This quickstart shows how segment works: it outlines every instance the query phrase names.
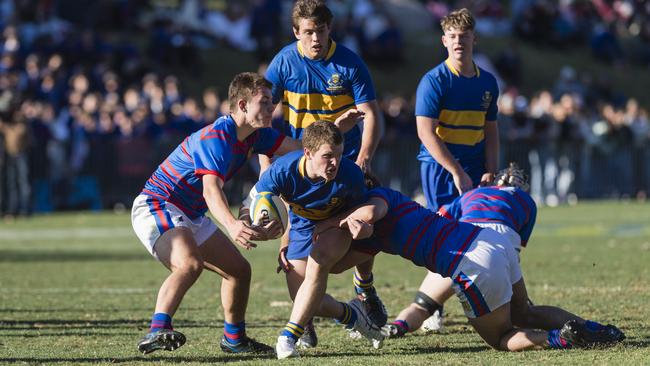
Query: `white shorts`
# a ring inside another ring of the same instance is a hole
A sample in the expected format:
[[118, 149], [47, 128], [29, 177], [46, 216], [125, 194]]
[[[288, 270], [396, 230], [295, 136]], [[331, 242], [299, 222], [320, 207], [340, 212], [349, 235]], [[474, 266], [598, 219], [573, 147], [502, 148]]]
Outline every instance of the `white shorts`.
[[198, 246], [202, 244], [219, 229], [208, 217], [204, 216], [192, 220], [188, 217], [176, 206], [171, 203], [150, 196], [142, 195], [137, 196], [133, 203], [131, 217], [132, 225], [137, 236], [152, 256], [158, 259], [155, 250], [156, 241], [167, 231], [175, 227], [185, 227], [190, 229]]
[[482, 230], [470, 246], [452, 276], [454, 290], [460, 301], [465, 313], [468, 318], [476, 318], [486, 314], [511, 301], [512, 295], [512, 285], [520, 280], [522, 276], [516, 251], [507, 242], [507, 238], [492, 230]]
[[484, 228], [488, 228], [493, 230], [505, 236], [514, 249], [519, 253], [521, 250], [521, 238], [519, 234], [515, 230], [508, 226], [503, 224], [498, 223], [486, 222], [472, 222], [473, 225], [478, 226]]

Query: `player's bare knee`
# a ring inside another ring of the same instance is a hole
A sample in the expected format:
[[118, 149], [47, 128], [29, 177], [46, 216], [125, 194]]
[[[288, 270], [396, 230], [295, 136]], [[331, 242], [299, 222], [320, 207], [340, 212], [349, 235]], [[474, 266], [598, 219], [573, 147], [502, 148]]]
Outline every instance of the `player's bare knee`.
[[230, 280], [241, 282], [250, 282], [252, 275], [252, 269], [250, 263], [245, 260], [237, 264], [236, 269], [232, 271], [228, 275]]
[[203, 270], [203, 263], [201, 259], [193, 257], [189, 257], [184, 259], [174, 267], [174, 272], [178, 272], [196, 279], [199, 277]]

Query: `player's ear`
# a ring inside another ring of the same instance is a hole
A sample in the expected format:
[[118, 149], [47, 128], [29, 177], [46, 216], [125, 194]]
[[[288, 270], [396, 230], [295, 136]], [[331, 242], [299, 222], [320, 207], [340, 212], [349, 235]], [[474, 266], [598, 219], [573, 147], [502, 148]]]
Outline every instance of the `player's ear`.
[[300, 33], [299, 28], [293, 27], [292, 27], [294, 35], [297, 38], [295, 39], [299, 39], [300, 37]]
[[309, 149], [308, 149], [304, 147], [303, 148], [303, 152], [305, 156], [307, 159], [311, 159], [312, 155]]
[[238, 106], [241, 111], [245, 113], [247, 112], [247, 104], [246, 100], [242, 99], [241, 98], [238, 102]]

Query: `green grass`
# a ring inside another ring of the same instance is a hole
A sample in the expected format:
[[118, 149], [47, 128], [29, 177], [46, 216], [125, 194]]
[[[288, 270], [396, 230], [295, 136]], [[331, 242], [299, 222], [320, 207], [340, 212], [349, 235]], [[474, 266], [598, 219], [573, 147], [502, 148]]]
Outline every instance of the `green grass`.
[[[218, 279], [207, 271], [189, 292], [175, 318], [175, 326], [186, 334], [189, 343], [173, 353], [159, 352], [144, 357], [136, 352], [135, 343], [146, 331], [158, 288], [167, 271], [150, 257], [131, 231], [128, 215], [79, 213], [42, 216], [0, 225], [0, 364], [52, 364], [56, 365], [111, 364], [156, 365], [178, 363], [197, 365], [231, 362], [256, 365], [281, 364], [277, 360], [225, 355], [218, 348], [223, 318], [218, 292]], [[456, 299], [451, 299], [447, 306], [446, 331], [441, 335], [413, 334], [403, 339], [387, 341], [381, 351], [370, 350], [364, 342], [349, 340], [341, 329], [330, 320], [316, 319], [321, 343], [318, 348], [304, 353], [303, 359], [282, 362], [295, 365], [336, 364], [414, 364], [512, 364], [646, 364], [650, 358], [650, 323], [647, 302], [650, 291], [650, 205], [601, 202], [581, 204], [575, 207], [542, 208], [529, 248], [523, 252], [522, 265], [531, 298], [538, 304], [557, 304], [586, 317], [613, 323], [621, 327], [628, 337], [624, 344], [605, 350], [537, 351], [512, 354], [490, 350], [467, 324]], [[276, 243], [269, 243], [245, 254], [255, 268], [247, 320], [249, 335], [272, 345], [288, 317], [290, 306], [282, 276], [275, 274]], [[376, 283], [392, 317], [410, 301], [425, 272], [398, 257], [380, 255], [376, 263]], [[328, 291], [339, 299], [352, 298], [351, 273], [331, 277]]]

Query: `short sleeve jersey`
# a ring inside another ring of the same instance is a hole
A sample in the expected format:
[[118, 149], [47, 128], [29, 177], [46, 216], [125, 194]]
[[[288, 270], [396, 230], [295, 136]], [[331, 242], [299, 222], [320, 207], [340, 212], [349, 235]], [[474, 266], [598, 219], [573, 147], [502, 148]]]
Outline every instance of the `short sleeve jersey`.
[[[475, 65], [476, 76], [470, 78], [463, 76], [446, 61], [425, 74], [419, 83], [416, 94], [416, 106], [415, 115], [427, 117], [440, 121], [434, 132], [446, 145], [451, 154], [458, 159], [466, 159], [484, 155], [484, 129], [486, 121], [495, 121], [497, 116], [497, 100], [499, 93], [496, 80], [493, 75]], [[424, 162], [431, 162], [435, 161], [423, 144], [417, 159]]]
[[531, 235], [536, 219], [537, 207], [531, 196], [523, 190], [513, 187], [501, 187], [491, 186], [489, 187], [480, 187], [467, 192], [449, 204], [441, 207], [438, 213], [450, 219], [473, 223], [490, 222], [503, 224], [516, 231], [521, 236], [522, 246], [525, 247]]
[[[359, 56], [343, 46], [331, 41], [330, 50], [324, 59], [312, 60], [304, 55], [299, 42], [293, 43], [283, 48], [274, 58], [267, 69], [266, 78], [273, 83], [273, 103], [282, 102], [284, 115], [283, 132], [288, 136], [298, 139], [302, 138], [303, 129], [319, 119], [333, 122], [346, 111], [360, 104], [375, 100], [375, 90], [368, 69]], [[361, 144], [361, 128], [356, 126], [345, 134], [344, 157], [355, 160]]]
[[202, 176], [207, 174], [216, 175], [225, 182], [235, 174], [252, 154], [265, 154], [271, 157], [283, 140], [285, 136], [270, 128], [259, 129], [242, 141], [237, 141], [236, 124], [230, 116], [222, 116], [213, 123], [190, 135], [162, 162], [144, 186], [142, 193], [174, 204], [192, 219], [202, 216], [207, 210], [207, 206], [203, 196], [203, 189]]
[[369, 199], [375, 197], [384, 200], [389, 207], [386, 216], [374, 224], [374, 238], [363, 242], [361, 246], [373, 245], [380, 246], [380, 250], [387, 253], [398, 255], [410, 260], [418, 266], [422, 266], [445, 277], [452, 275], [463, 256], [481, 229], [470, 224], [449, 220], [423, 207], [401, 193], [387, 188], [376, 188], [368, 192]]
[[290, 209], [291, 231], [312, 231], [315, 222], [328, 218], [364, 201], [367, 193], [362, 172], [358, 166], [348, 159], [342, 159], [338, 172], [335, 178], [329, 181], [313, 181], [306, 176], [306, 159], [302, 151], [295, 151], [278, 158], [262, 176], [255, 186], [256, 192], [271, 192], [283, 198], [285, 202], [289, 203]]

